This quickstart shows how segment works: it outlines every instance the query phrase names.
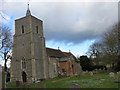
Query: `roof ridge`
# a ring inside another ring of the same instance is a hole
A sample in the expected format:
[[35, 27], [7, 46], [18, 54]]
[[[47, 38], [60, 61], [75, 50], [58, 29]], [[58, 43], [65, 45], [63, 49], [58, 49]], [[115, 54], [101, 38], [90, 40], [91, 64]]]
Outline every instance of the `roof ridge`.
[[58, 50], [61, 51], [60, 49], [48, 48], [47, 46], [46, 49]]

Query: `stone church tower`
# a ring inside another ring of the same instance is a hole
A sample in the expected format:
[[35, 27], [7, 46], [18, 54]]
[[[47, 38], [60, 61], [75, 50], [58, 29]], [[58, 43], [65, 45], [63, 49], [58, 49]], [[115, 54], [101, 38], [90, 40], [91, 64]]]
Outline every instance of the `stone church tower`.
[[46, 56], [45, 39], [43, 33], [43, 21], [42, 21], [31, 15], [29, 8], [28, 6], [28, 9], [26, 13], [26, 16], [19, 19], [15, 20], [15, 31], [13, 47], [13, 57], [11, 63], [11, 80], [12, 82], [16, 81], [29, 82], [33, 82], [39, 80], [48, 78], [48, 62]]

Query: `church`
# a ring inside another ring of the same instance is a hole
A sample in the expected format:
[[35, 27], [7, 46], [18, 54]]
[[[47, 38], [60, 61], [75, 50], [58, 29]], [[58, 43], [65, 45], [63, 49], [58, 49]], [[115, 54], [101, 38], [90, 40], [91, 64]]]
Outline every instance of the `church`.
[[59, 49], [46, 48], [45, 43], [45, 39], [43, 31], [43, 21], [31, 15], [31, 13], [29, 7], [28, 8], [26, 14], [26, 16], [15, 20], [15, 30], [13, 46], [12, 51], [13, 55], [11, 62], [11, 66], [10, 70], [11, 74], [11, 82], [19, 81], [22, 82], [34, 82], [52, 78], [60, 76], [68, 76], [79, 75], [81, 71], [80, 63], [79, 62], [74, 55], [70, 52], [64, 52]]

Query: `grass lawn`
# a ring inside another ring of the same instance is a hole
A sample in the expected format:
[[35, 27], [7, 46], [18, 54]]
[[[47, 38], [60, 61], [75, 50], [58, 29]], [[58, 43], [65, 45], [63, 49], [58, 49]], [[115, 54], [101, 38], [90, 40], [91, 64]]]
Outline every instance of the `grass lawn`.
[[[52, 79], [43, 81], [44, 82], [29, 84], [31, 85], [24, 85], [20, 87], [21, 88], [25, 87], [29, 88], [27, 87], [32, 88], [69, 88], [72, 86], [70, 85], [76, 84], [78, 88], [118, 88], [118, 87], [120, 84], [119, 82], [119, 84], [114, 82], [114, 80], [109, 79], [109, 75], [107, 74], [96, 74], [92, 76], [88, 75], [79, 77], [72, 77], [56, 78]], [[15, 85], [15, 83], [9, 83], [8, 85], [7, 83], [7, 88], [19, 88], [17, 87]]]

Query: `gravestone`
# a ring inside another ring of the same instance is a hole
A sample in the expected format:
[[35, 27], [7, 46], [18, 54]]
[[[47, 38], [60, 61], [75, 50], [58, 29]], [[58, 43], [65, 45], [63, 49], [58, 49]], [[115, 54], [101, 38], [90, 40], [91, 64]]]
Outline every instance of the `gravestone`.
[[117, 76], [120, 77], [120, 70], [118, 73], [117, 71]]
[[93, 72], [90, 72], [90, 76], [93, 76]]
[[117, 73], [117, 80], [120, 84], [120, 71], [118, 72]]
[[109, 75], [109, 76], [111, 79], [115, 79], [115, 73], [114, 72], [110, 72]]

